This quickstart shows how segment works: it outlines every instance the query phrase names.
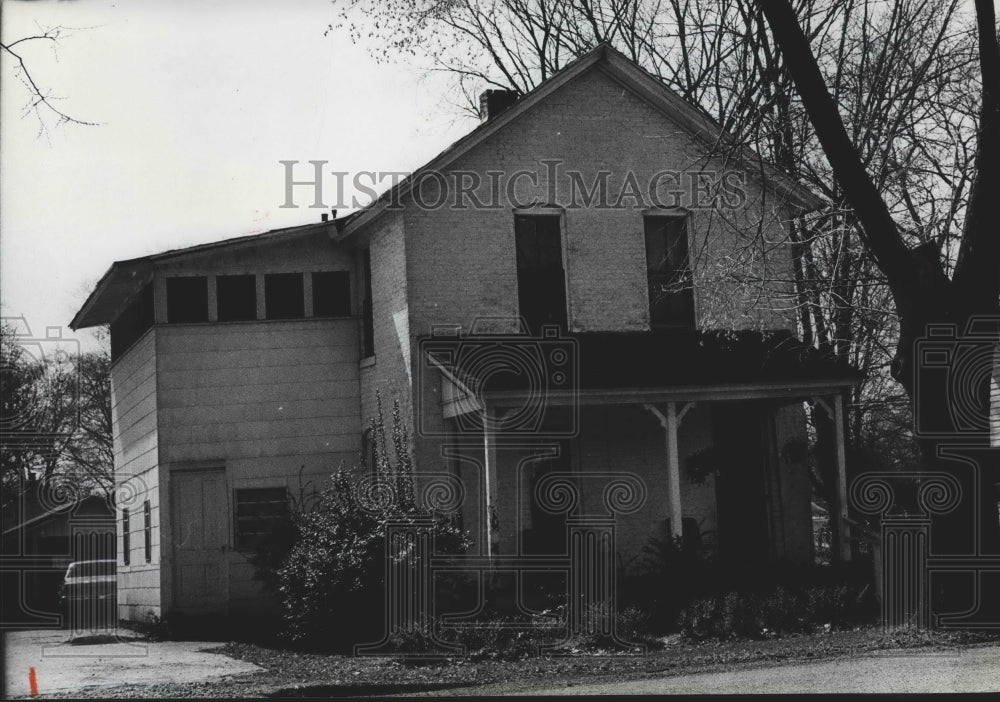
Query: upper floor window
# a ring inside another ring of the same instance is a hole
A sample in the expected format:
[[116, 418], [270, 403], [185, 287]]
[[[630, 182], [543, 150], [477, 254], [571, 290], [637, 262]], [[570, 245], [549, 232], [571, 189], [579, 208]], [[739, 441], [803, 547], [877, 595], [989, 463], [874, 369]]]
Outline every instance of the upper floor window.
[[184, 277], [171, 277], [166, 279], [167, 307], [167, 319], [168, 323], [208, 322], [208, 297], [207, 276], [186, 276]]
[[303, 277], [301, 273], [277, 273], [265, 275], [265, 307], [267, 319], [296, 319], [304, 317], [304, 296]]
[[245, 275], [221, 275], [216, 278], [217, 305], [218, 321], [248, 321], [257, 319], [256, 276], [252, 274]]
[[567, 325], [567, 303], [561, 243], [560, 216], [556, 214], [539, 215], [515, 215], [515, 228], [519, 313], [525, 320], [531, 333], [538, 334], [542, 325], [557, 325], [565, 329]]
[[688, 253], [687, 218], [683, 216], [665, 216], [648, 216], [644, 218], [646, 262], [650, 315], [650, 326], [655, 327], [683, 326], [693, 327], [695, 322], [693, 294]]
[[111, 360], [115, 361], [147, 330], [154, 325], [154, 303], [153, 286], [147, 283], [129, 303], [118, 317], [110, 324], [111, 340]]
[[348, 271], [312, 272], [313, 315], [319, 317], [328, 317], [351, 316], [350, 275]]

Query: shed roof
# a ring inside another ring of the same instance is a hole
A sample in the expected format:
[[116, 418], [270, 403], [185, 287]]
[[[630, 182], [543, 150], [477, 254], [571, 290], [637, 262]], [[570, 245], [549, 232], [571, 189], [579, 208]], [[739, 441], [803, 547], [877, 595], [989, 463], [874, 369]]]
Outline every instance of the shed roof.
[[121, 308], [151, 279], [155, 265], [160, 262], [184, 256], [195, 255], [223, 248], [253, 245], [310, 234], [333, 225], [329, 222], [319, 222], [277, 229], [253, 235], [248, 235], [176, 249], [141, 257], [114, 262], [95, 287], [70, 323], [71, 329], [75, 330], [111, 322]]

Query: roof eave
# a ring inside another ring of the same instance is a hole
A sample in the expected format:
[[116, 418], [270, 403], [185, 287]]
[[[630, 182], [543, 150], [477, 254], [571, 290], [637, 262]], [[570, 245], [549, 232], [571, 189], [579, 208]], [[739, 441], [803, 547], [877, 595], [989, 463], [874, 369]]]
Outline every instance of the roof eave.
[[272, 230], [261, 233], [241, 236], [208, 243], [170, 250], [148, 256], [114, 262], [102, 277], [72, 320], [69, 326], [73, 331], [111, 322], [104, 313], [97, 319], [92, 314], [114, 283], [116, 274], [123, 273], [129, 268], [133, 268], [133, 277], [144, 266], [143, 279], [147, 278], [152, 272], [155, 265], [161, 262], [186, 256], [199, 255], [216, 249], [252, 245], [272, 239], [307, 235], [326, 228], [334, 231], [334, 222], [321, 221], [307, 224]]

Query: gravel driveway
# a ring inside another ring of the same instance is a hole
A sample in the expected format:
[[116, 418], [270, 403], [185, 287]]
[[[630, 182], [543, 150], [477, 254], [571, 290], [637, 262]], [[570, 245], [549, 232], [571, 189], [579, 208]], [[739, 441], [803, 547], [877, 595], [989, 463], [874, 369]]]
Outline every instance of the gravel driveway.
[[39, 696], [72, 692], [87, 686], [113, 686], [126, 684], [149, 685], [197, 682], [216, 680], [229, 676], [260, 671], [258, 666], [206, 650], [220, 645], [203, 642], [156, 642], [120, 640], [115, 642], [77, 645], [69, 644], [69, 632], [65, 630], [8, 632], [4, 634], [4, 698], [30, 696], [29, 673], [33, 667]]

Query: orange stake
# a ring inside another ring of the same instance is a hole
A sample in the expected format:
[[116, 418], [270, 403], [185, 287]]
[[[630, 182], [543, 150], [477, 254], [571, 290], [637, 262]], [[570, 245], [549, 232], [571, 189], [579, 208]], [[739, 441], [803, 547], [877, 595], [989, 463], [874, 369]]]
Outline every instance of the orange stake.
[[33, 697], [38, 695], [38, 689], [36, 676], [36, 672], [34, 667], [30, 667], [28, 677], [29, 679], [30, 693]]

